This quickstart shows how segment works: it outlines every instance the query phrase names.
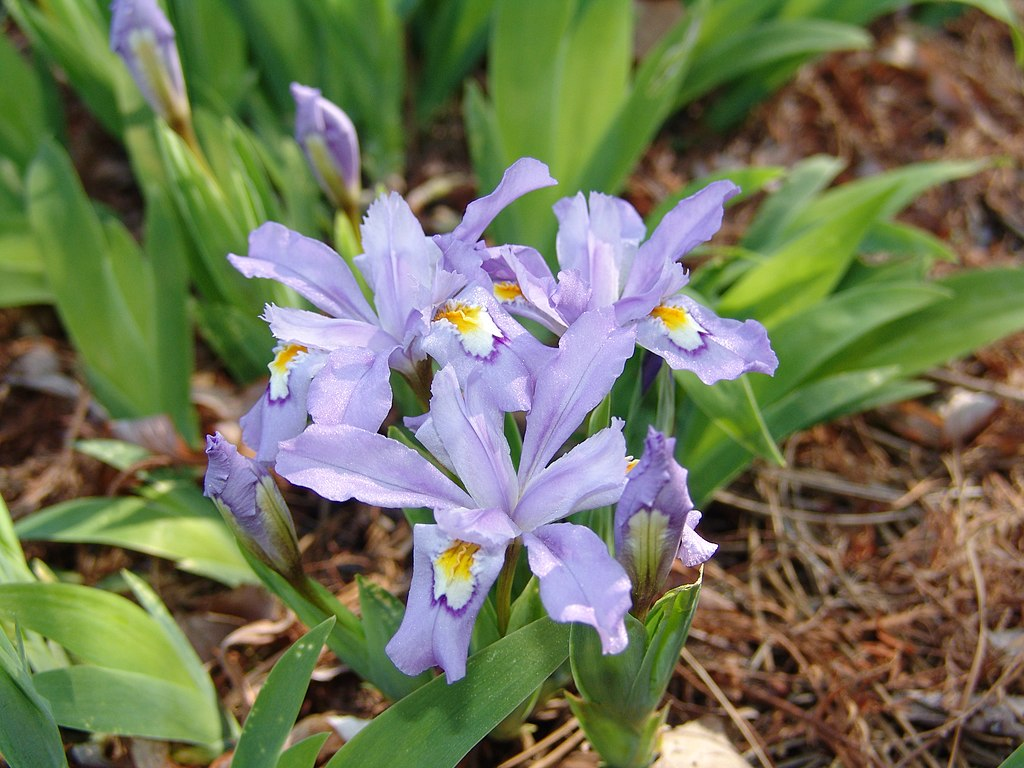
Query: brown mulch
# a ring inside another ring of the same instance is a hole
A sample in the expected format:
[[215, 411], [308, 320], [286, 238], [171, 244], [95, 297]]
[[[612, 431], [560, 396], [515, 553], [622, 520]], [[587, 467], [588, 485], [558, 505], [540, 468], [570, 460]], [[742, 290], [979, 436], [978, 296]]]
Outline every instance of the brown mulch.
[[[785, 442], [786, 469], [758, 466], [717, 497], [704, 516], [721, 553], [705, 568], [701, 605], [668, 698], [671, 724], [711, 716], [752, 764], [807, 768], [822, 766], [997, 766], [1024, 736], [1024, 337], [1019, 334], [934, 374], [935, 396], [813, 428]], [[926, 159], [1004, 157], [1002, 164], [924, 195], [904, 216], [950, 241], [961, 261], [949, 268], [1024, 264], [1024, 89], [1004, 27], [972, 11], [939, 30], [921, 28], [905, 15], [875, 26], [875, 50], [833, 55], [808, 68], [731, 135], [681, 148], [679, 131], [691, 129], [702, 105], [664, 131], [630, 184], [632, 198], [656, 200], [706, 172], [733, 165], [783, 164], [823, 151], [847, 160], [846, 179]], [[74, 357], [49, 309], [0, 311], [0, 491], [16, 517], [75, 496], [104, 493], [113, 477], [97, 463], [72, 450], [76, 438], [110, 435], [109, 425], [78, 386]], [[106, 548], [32, 545], [28, 553], [76, 571], [90, 584], [128, 564], [143, 565], [208, 661], [227, 708], [243, 718], [275, 659], [304, 629], [258, 589], [220, 590], [152, 562]], [[360, 573], [398, 591], [404, 587], [410, 542], [407, 528], [385, 513], [353, 504], [345, 509], [296, 492], [289, 497], [302, 537], [307, 570], [355, 608], [354, 575]], [[485, 744], [465, 761], [465, 766], [597, 766], [564, 705], [544, 706], [518, 744]], [[383, 705], [325, 654], [303, 712], [307, 729], [325, 728], [320, 711], [373, 716]], [[247, 399], [208, 371], [199, 377], [207, 421], [231, 426]], [[958, 438], [944, 430], [962, 393], [991, 397], [995, 410]], [[139, 747], [115, 740], [99, 765], [143, 765]], [[727, 223], [725, 237], [735, 236], [752, 209], [738, 207]], [[430, 170], [463, 180], [443, 159], [430, 158]]]

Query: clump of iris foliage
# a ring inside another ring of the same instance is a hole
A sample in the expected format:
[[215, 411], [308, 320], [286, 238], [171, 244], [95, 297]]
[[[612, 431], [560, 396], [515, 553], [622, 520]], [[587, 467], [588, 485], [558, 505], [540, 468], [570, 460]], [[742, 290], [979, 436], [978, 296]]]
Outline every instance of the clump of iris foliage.
[[[817, 156], [790, 168], [741, 168], [696, 181], [644, 219], [616, 193], [667, 117], [708, 93], [711, 125], [734, 123], [816, 53], [869, 46], [863, 25], [904, 2], [697, 0], [637, 63], [633, 54], [633, 4], [627, 0], [168, 1], [6, 0], [3, 9], [32, 47], [28, 57], [0, 39], [0, 305], [53, 304], [77, 350], [90, 390], [114, 420], [162, 420], [194, 446], [200, 439], [190, 388], [194, 329], [240, 384], [271, 374], [266, 391], [242, 420], [245, 454], [218, 434], [207, 438], [206, 500], [185, 470], [141, 471], [134, 496], [67, 501], [13, 523], [0, 504], [0, 752], [14, 768], [67, 765], [57, 727], [178, 742], [178, 758], [208, 761], [229, 747], [244, 766], [313, 766], [322, 737], [283, 747], [323, 643], [394, 704], [332, 759], [329, 765], [452, 766], [486, 735], [514, 736], [537, 703], [573, 683], [570, 706], [607, 765], [646, 766], [653, 758], [666, 711], [659, 706], [695, 609], [700, 582], [663, 593], [672, 560], [698, 566], [716, 550], [695, 531], [704, 501], [757, 456], [781, 462], [777, 441], [814, 423], [929, 391], [917, 374], [1024, 326], [1021, 271], [966, 272], [931, 281], [928, 267], [953, 255], [943, 243], [893, 217], [927, 187], [980, 171], [980, 163], [923, 163], [829, 189], [843, 163]], [[314, 629], [278, 661], [243, 729], [221, 708], [208, 673], [154, 592], [130, 571], [108, 589], [86, 588], [23, 558], [18, 539], [109, 543], [173, 560], [179, 568], [231, 585], [263, 582]], [[271, 471], [330, 499], [402, 509], [413, 527], [413, 578], [406, 601], [360, 580], [358, 617], [302, 573], [293, 524]], [[451, 232], [428, 237], [400, 189], [408, 137], [427, 126], [461, 91], [472, 161], [483, 192]], [[141, 246], [118, 218], [87, 197], [68, 156], [57, 72], [108, 133], [124, 145], [145, 206]], [[750, 227], [734, 248], [712, 245], [728, 203], [769, 188]], [[91, 440], [78, 448], [128, 473], [147, 453], [129, 443]], [[1007, 23], [1020, 43], [1016, 20], [1004, 1], [972, 3]], [[487, 52], [486, 78], [460, 85]], [[705, 255], [700, 271], [685, 266], [694, 248]]]

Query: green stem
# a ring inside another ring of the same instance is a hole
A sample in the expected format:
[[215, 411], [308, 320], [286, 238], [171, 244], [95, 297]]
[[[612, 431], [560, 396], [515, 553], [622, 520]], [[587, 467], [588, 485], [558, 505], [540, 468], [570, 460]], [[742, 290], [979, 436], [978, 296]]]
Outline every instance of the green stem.
[[512, 588], [516, 567], [522, 547], [521, 539], [516, 538], [505, 552], [505, 559], [497, 581], [496, 594], [496, 601], [497, 625], [500, 636], [504, 637], [507, 633], [511, 616]]

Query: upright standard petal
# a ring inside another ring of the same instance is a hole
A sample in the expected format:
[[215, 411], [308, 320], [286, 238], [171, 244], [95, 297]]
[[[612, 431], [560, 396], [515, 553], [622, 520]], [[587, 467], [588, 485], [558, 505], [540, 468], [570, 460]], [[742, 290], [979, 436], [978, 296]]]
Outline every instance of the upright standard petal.
[[510, 510], [518, 493], [518, 487], [507, 441], [501, 429], [500, 414], [479, 401], [469, 403], [460, 386], [453, 368], [447, 365], [434, 376], [430, 406], [430, 417], [448, 460], [477, 504], [482, 507], [493, 507]]
[[291, 93], [296, 104], [295, 137], [321, 187], [338, 208], [353, 208], [357, 205], [361, 188], [359, 143], [355, 127], [347, 114], [338, 106], [322, 96], [318, 89], [291, 83]]
[[378, 314], [382, 327], [405, 346], [409, 343], [409, 319], [428, 310], [434, 299], [434, 285], [438, 275], [441, 252], [435, 244], [425, 236], [420, 224], [404, 199], [394, 192], [376, 199], [368, 210], [362, 224], [362, 240], [365, 252], [354, 260], [367, 279], [373, 290]]
[[462, 221], [451, 234], [451, 238], [468, 243], [475, 243], [480, 240], [487, 227], [500, 212], [512, 202], [530, 191], [558, 184], [551, 176], [547, 165], [533, 158], [523, 157], [512, 164], [505, 172], [502, 179], [493, 192], [472, 202], [468, 205]]
[[652, 311], [660, 301], [677, 293], [689, 281], [686, 271], [677, 261], [696, 246], [710, 239], [721, 226], [725, 201], [739, 192], [739, 188], [727, 181], [717, 181], [681, 201], [664, 217], [649, 239], [640, 246], [622, 291], [622, 297], [616, 304], [616, 314], [620, 323], [638, 321]]
[[575, 270], [591, 288], [590, 309], [611, 306], [619, 297], [645, 229], [642, 219], [632, 206], [622, 199], [598, 193], [591, 193], [588, 200], [579, 192], [574, 198], [565, 198], [557, 203], [554, 208], [559, 224], [556, 246], [559, 263], [563, 270]]
[[608, 393], [634, 349], [634, 335], [632, 330], [618, 327], [610, 310], [587, 312], [560, 339], [558, 352], [537, 382], [532, 409], [528, 417], [519, 469], [520, 482], [540, 471], [571, 436], [586, 416]]
[[269, 465], [275, 460], [280, 442], [298, 435], [305, 428], [307, 421], [307, 397], [311, 381], [324, 365], [328, 354], [320, 350], [310, 350], [299, 344], [281, 344], [276, 347], [274, 357], [269, 365], [270, 379], [264, 393], [254, 405], [240, 420], [245, 442], [255, 451], [257, 461]]
[[695, 373], [703, 383], [710, 384], [723, 379], [732, 379], [749, 372], [773, 374], [779, 362], [770, 345], [765, 328], [755, 320], [740, 321], [720, 317], [687, 296], [680, 294], [662, 302], [637, 326], [637, 343], [663, 357], [674, 370], [689, 370]]
[[504, 546], [489, 548], [447, 536], [435, 526], [419, 524], [414, 527], [413, 573], [406, 611], [399, 629], [386, 646], [386, 652], [398, 669], [409, 675], [416, 675], [434, 666], [443, 668], [450, 684], [465, 676], [466, 663], [473, 626], [482, 605], [501, 568], [504, 557]]
[[245, 276], [273, 279], [293, 289], [331, 317], [360, 320], [373, 324], [377, 323], [376, 316], [363, 295], [353, 274], [341, 256], [325, 244], [315, 239], [304, 236], [275, 222], [266, 222], [249, 235], [249, 256], [228, 255], [228, 259], [235, 268]]
[[631, 274], [624, 293], [634, 293], [639, 287], [636, 281], [643, 281], [647, 270], [657, 271], [661, 264], [676, 262], [695, 247], [709, 240], [720, 229], [724, 211], [724, 205], [727, 200], [739, 193], [739, 188], [730, 181], [715, 181], [696, 193], [682, 200], [666, 214], [650, 237], [640, 248], [637, 254], [636, 278]]
[[377, 434], [346, 425], [323, 425], [314, 423], [297, 437], [282, 444], [277, 459], [277, 471], [291, 482], [314, 490], [322, 496], [337, 501], [355, 498], [368, 504], [389, 508], [418, 507], [438, 508], [449, 507], [474, 507], [473, 500], [460, 488], [414, 450], [396, 441]]
[[286, 505], [273, 479], [260, 464], [239, 454], [236, 448], [220, 435], [207, 436], [208, 466], [205, 481], [204, 495], [212, 499], [227, 523], [242, 543], [262, 562], [293, 581], [303, 575], [294, 527]]
[[579, 622], [588, 624], [598, 631], [605, 655], [624, 651], [628, 641], [624, 618], [631, 605], [629, 579], [621, 565], [612, 558], [602, 540], [593, 531], [583, 526], [564, 523], [543, 526], [523, 536], [531, 569], [538, 578], [541, 599], [550, 617], [557, 622]]

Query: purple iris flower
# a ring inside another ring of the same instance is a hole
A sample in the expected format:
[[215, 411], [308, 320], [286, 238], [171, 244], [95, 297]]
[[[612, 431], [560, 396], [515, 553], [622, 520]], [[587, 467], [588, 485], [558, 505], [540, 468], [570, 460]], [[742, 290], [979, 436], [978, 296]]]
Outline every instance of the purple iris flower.
[[366, 348], [344, 347], [328, 352], [295, 344], [281, 344], [276, 348], [274, 358], [269, 365], [270, 379], [264, 394], [240, 420], [244, 441], [256, 452], [256, 460], [269, 467], [274, 464], [280, 442], [298, 435], [306, 426], [310, 415], [320, 423], [348, 423], [369, 430], [377, 430], [387, 416], [392, 403], [387, 356], [377, 354]]
[[147, 102], [156, 113], [176, 129], [190, 123], [190, 108], [185, 88], [180, 59], [176, 46], [174, 29], [155, 0], [114, 0], [111, 6], [112, 18], [110, 38], [111, 48], [124, 62]]
[[416, 436], [435, 461], [462, 481], [459, 485], [419, 452], [382, 435], [345, 424], [315, 424], [281, 446], [276, 469], [289, 480], [337, 501], [353, 498], [382, 507], [427, 507], [434, 510], [436, 524], [415, 526], [413, 575], [405, 620], [386, 648], [391, 659], [406, 674], [416, 674], [435, 665], [443, 667], [451, 683], [463, 676], [474, 621], [501, 568], [507, 545], [519, 536], [526, 547], [529, 565], [538, 579], [542, 601], [553, 620], [585, 622], [598, 630], [605, 653], [621, 652], [627, 642], [624, 617], [630, 605], [630, 583], [623, 568], [610, 555], [603, 541], [588, 528], [557, 522], [574, 513], [614, 503], [624, 489], [627, 463], [620, 420], [555, 458], [586, 416], [607, 394], [634, 348], [633, 332], [617, 326], [610, 310], [583, 314], [563, 336], [534, 392], [518, 468], [514, 467], [503, 427], [504, 413], [493, 406], [476, 373], [462, 386], [453, 367], [444, 367], [434, 378], [429, 413], [416, 421]]
[[358, 203], [361, 186], [360, 169], [360, 153], [357, 133], [352, 121], [342, 109], [322, 96], [320, 90], [292, 82], [291, 92], [296, 104], [295, 137], [321, 187], [336, 207], [353, 211]]
[[250, 235], [248, 256], [229, 255], [229, 260], [244, 276], [271, 278], [291, 287], [326, 314], [269, 305], [264, 315], [275, 337], [283, 344], [328, 351], [346, 347], [362, 347], [388, 358], [391, 368], [404, 374], [417, 388], [423, 381], [428, 352], [440, 365], [453, 364], [462, 377], [471, 368], [481, 368], [498, 407], [514, 410], [528, 409], [533, 376], [549, 355], [546, 348], [520, 327], [490, 295], [467, 285], [467, 277], [446, 267], [443, 247], [454, 253], [474, 252], [483, 229], [513, 198], [551, 182], [545, 164], [526, 157], [510, 167], [495, 192], [470, 204], [464, 222], [450, 235], [440, 239], [428, 238], [406, 202], [396, 193], [381, 197], [370, 206], [362, 224], [363, 253], [354, 260], [373, 292], [375, 306], [369, 305], [347, 263], [327, 245], [274, 223], [265, 223]]
[[650, 427], [642, 456], [630, 473], [615, 513], [614, 526], [617, 559], [624, 565], [633, 585], [634, 611], [643, 616], [662, 591], [673, 560], [679, 558], [686, 566], [694, 566], [709, 560], [718, 546], [705, 540], [695, 531], [702, 514], [694, 508], [687, 489], [687, 472], [674, 458], [675, 441]]
[[637, 326], [637, 343], [663, 357], [673, 369], [692, 370], [706, 385], [753, 371], [772, 374], [778, 364], [762, 324], [752, 320], [741, 322], [720, 317], [679, 291], [688, 283], [688, 274], [678, 260], [696, 246], [710, 239], [721, 225], [725, 201], [740, 191], [732, 182], [717, 181], [676, 205], [647, 240], [641, 216], [625, 200], [597, 193], [565, 198], [554, 205], [559, 227], [556, 246], [560, 271], [556, 282], [542, 257], [534, 250], [511, 245], [491, 250], [481, 269], [489, 275], [495, 293], [512, 313], [532, 318], [559, 334], [584, 312], [612, 306], [619, 324]]

